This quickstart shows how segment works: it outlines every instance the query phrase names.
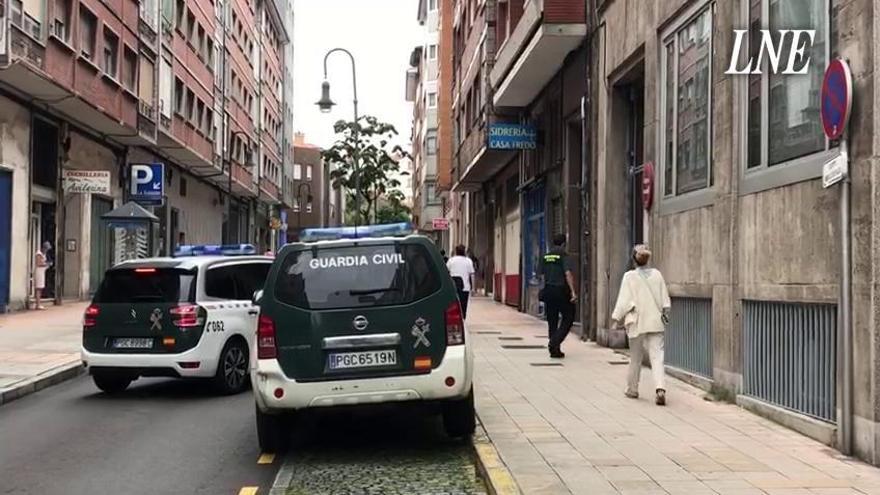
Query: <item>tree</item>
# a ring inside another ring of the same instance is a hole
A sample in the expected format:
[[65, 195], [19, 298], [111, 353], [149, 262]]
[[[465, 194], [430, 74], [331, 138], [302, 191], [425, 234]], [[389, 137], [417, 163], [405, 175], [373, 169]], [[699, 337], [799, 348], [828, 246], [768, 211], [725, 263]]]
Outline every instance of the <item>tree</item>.
[[409, 207], [403, 204], [404, 196], [400, 190], [393, 190], [384, 198], [380, 199], [378, 210], [376, 216], [377, 223], [383, 224], [388, 223], [411, 222], [411, 211]]
[[[333, 166], [330, 178], [334, 187], [346, 190], [347, 208], [346, 223], [370, 224], [371, 212], [378, 218], [380, 198], [390, 199], [395, 191], [399, 193], [400, 181], [396, 178], [407, 173], [400, 171], [399, 160], [409, 154], [398, 145], [392, 145], [391, 141], [399, 134], [393, 125], [379, 121], [375, 116], [363, 116], [356, 122], [340, 120], [333, 125], [337, 138], [333, 146], [322, 153], [325, 163]], [[357, 198], [361, 198], [359, 211], [356, 211]], [[391, 209], [394, 214], [398, 213], [400, 209]], [[354, 130], [358, 131], [357, 141], [354, 135]], [[360, 176], [359, 188], [357, 178], [358, 172]], [[398, 206], [406, 207], [398, 200]], [[353, 162], [357, 158], [357, 169]]]

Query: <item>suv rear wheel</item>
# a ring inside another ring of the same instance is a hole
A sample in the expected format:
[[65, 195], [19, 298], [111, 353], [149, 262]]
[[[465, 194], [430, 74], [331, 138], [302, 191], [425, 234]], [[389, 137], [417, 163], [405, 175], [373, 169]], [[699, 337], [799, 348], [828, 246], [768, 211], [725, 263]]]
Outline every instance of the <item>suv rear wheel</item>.
[[287, 448], [289, 441], [288, 436], [288, 431], [283, 422], [284, 417], [280, 415], [274, 415], [263, 413], [257, 405], [255, 409], [257, 434], [260, 450], [265, 453], [283, 453]]
[[248, 380], [248, 351], [246, 345], [238, 340], [230, 340], [224, 347], [219, 357], [217, 370], [214, 379], [215, 385], [220, 393], [228, 395], [236, 394], [242, 391], [246, 387]]
[[476, 424], [475, 415], [473, 389], [470, 392], [466, 398], [448, 402], [443, 405], [442, 413], [444, 428], [448, 436], [454, 438], [466, 437], [474, 433]]
[[99, 389], [108, 394], [117, 394], [122, 392], [130, 385], [133, 380], [132, 376], [122, 374], [104, 371], [94, 372], [92, 377], [95, 384]]

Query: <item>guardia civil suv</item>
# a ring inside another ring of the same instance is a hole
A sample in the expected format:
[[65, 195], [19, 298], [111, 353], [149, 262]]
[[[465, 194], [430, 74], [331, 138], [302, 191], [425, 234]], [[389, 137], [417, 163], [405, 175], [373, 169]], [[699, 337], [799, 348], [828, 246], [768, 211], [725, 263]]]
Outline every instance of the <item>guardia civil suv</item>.
[[213, 383], [220, 393], [230, 394], [242, 391], [248, 385], [249, 357], [253, 348], [258, 313], [252, 302], [253, 292], [262, 288], [273, 258], [252, 255], [256, 250], [250, 245], [216, 246], [185, 246], [179, 249], [173, 258], [152, 258], [124, 262], [109, 269], [85, 314], [83, 324], [82, 359], [98, 388], [107, 393], [120, 393], [139, 377], [203, 378]]
[[306, 229], [303, 238], [308, 241], [285, 246], [276, 257], [263, 291], [254, 297], [261, 310], [251, 379], [256, 401], [256, 424], [260, 447], [268, 453], [286, 448], [286, 426], [304, 410], [317, 415], [329, 408], [415, 403], [437, 407], [420, 407], [413, 410], [440, 411], [447, 434], [455, 438], [470, 435], [475, 427], [472, 382], [473, 364], [456, 290], [439, 251], [426, 236], [407, 235], [407, 226], [393, 225], [335, 229]]

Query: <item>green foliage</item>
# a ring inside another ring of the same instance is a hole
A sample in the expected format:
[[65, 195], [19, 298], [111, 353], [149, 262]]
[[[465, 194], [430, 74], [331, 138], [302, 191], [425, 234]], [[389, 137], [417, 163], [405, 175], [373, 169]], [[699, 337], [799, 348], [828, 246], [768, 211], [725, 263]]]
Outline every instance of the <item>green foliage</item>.
[[[339, 120], [333, 125], [337, 138], [333, 146], [323, 152], [323, 159], [331, 168], [330, 179], [334, 187], [343, 188], [346, 192], [347, 204], [346, 223], [368, 224], [372, 215], [378, 216], [382, 201], [387, 199], [390, 206], [394, 204], [392, 197], [396, 192], [402, 197], [398, 189], [402, 183], [396, 178], [407, 173], [400, 171], [399, 160], [410, 155], [398, 145], [392, 145], [392, 140], [399, 134], [393, 125], [379, 121], [376, 117], [364, 116], [357, 122]], [[399, 214], [405, 206], [398, 200], [391, 210], [392, 216]], [[357, 198], [360, 198], [360, 209], [356, 212]], [[361, 180], [358, 185], [358, 174]]]

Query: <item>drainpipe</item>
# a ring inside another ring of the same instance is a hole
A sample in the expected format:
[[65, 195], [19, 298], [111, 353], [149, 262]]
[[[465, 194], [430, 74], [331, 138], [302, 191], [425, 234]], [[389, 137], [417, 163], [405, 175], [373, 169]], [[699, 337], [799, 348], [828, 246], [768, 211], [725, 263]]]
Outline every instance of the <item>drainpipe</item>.
[[[852, 319], [852, 288], [851, 271], [852, 267], [851, 250], [851, 202], [850, 197], [851, 181], [848, 173], [841, 183], [840, 207], [841, 233], [841, 269], [842, 273], [840, 285], [840, 310], [839, 321], [840, 325], [839, 340], [841, 375], [842, 373], [841, 416], [839, 434], [839, 441], [842, 453], [852, 455], [853, 423], [853, 342]], [[844, 160], [848, 161], [848, 135], [844, 135], [840, 145], [840, 152]]]

